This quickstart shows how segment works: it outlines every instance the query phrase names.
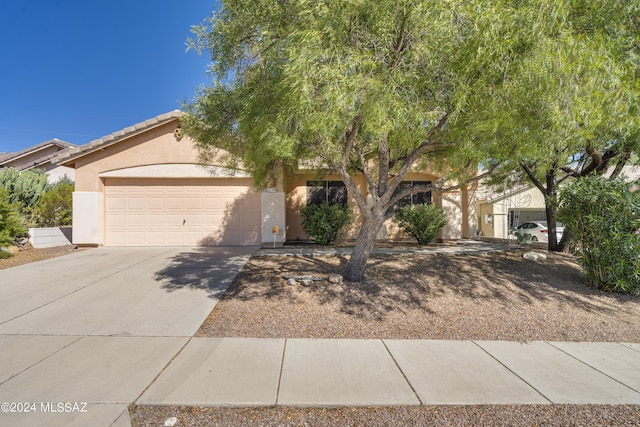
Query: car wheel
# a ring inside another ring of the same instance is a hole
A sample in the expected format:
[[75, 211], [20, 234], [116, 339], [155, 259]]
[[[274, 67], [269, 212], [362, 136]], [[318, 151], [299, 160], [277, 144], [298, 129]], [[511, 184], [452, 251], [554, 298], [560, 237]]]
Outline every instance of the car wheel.
[[538, 240], [539, 239], [535, 236], [533, 236], [531, 240], [534, 242], [537, 242]]

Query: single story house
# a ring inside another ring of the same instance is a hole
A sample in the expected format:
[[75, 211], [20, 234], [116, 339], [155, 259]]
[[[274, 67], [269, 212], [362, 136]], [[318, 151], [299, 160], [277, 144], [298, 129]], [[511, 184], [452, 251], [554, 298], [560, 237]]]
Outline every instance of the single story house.
[[0, 168], [14, 168], [20, 171], [39, 168], [45, 171], [48, 178], [48, 182], [53, 183], [57, 181], [65, 175], [74, 180], [75, 169], [69, 167], [55, 164], [53, 160], [60, 151], [75, 147], [76, 146], [72, 144], [55, 138], [27, 148], [18, 152], [0, 154]]
[[[495, 191], [488, 187], [481, 185], [476, 198], [477, 202], [478, 235], [503, 239], [514, 239], [511, 231], [515, 227], [525, 222], [534, 221], [546, 221], [545, 203], [543, 193], [532, 185], [517, 185], [502, 192]], [[623, 167], [620, 177], [629, 182], [637, 182], [640, 178], [640, 167], [627, 165]], [[604, 175], [609, 176], [614, 168], [610, 168]]]
[[546, 221], [544, 196], [536, 187], [520, 185], [501, 192], [496, 192], [483, 186], [477, 198], [478, 235], [503, 239], [514, 239], [511, 230], [520, 224], [530, 221]]
[[[75, 169], [75, 191], [73, 195], [73, 243], [81, 245], [134, 246], [265, 245], [280, 244], [286, 240], [304, 240], [308, 238], [301, 225], [300, 208], [310, 203], [343, 203], [352, 208], [355, 218], [345, 237], [355, 238], [361, 222], [355, 202], [349, 195], [338, 175], [318, 176], [302, 166], [290, 173], [283, 173], [264, 190], [253, 189], [251, 177], [241, 171], [227, 169], [219, 165], [201, 165], [198, 160], [198, 153], [192, 141], [181, 133], [180, 121], [183, 112], [173, 111], [142, 122], [81, 146], [58, 153], [57, 164]], [[445, 209], [448, 223], [439, 236], [445, 241], [476, 235], [476, 221], [474, 191], [463, 189], [443, 194], [414, 194], [405, 202], [416, 203], [430, 200]], [[440, 177], [429, 173], [414, 171], [407, 175], [405, 185], [423, 181], [434, 181]], [[379, 234], [380, 239], [404, 237], [390, 220]], [[363, 177], [354, 177], [362, 189], [367, 188]]]

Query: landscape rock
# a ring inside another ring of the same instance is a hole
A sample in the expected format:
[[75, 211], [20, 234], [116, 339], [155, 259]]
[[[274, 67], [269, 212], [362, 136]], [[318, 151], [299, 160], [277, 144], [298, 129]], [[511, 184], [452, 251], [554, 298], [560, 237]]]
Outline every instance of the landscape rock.
[[287, 284], [291, 286], [295, 286], [297, 283], [297, 282], [294, 278], [291, 278], [287, 279]]
[[314, 282], [314, 280], [308, 279], [302, 279], [301, 282], [302, 285], [305, 286], [312, 286]]
[[281, 278], [288, 279], [293, 279], [299, 281], [305, 280], [318, 281], [322, 281], [326, 279], [323, 277], [314, 276], [306, 275], [296, 275], [282, 274]]
[[524, 259], [535, 261], [542, 261], [547, 259], [547, 255], [541, 253], [533, 252], [526, 252], [523, 256]]
[[330, 274], [328, 277], [328, 281], [331, 283], [335, 284], [339, 284], [343, 282], [343, 276], [338, 274]]
[[16, 255], [19, 251], [20, 249], [16, 246], [10, 246], [8, 247], [0, 247], [0, 250], [10, 253], [12, 255]]

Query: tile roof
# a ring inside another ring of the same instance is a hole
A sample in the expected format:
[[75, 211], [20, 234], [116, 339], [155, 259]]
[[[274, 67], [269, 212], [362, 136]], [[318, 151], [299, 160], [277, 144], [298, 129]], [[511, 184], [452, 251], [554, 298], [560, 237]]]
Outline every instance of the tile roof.
[[163, 114], [136, 124], [89, 142], [86, 144], [59, 152], [54, 160], [55, 163], [60, 164], [67, 163], [78, 158], [98, 150], [115, 144], [129, 137], [140, 133], [144, 131], [180, 118], [184, 113], [178, 110], [175, 110], [170, 112]]
[[[17, 152], [15, 152], [0, 154], [0, 167], [10, 162], [15, 162], [21, 158], [32, 154], [52, 146], [56, 146], [60, 148], [60, 150], [64, 150], [76, 147], [74, 144], [54, 138], [32, 146]], [[52, 160], [58, 153], [50, 153], [52, 154], [47, 154], [30, 161], [28, 165], [22, 165], [18, 166], [18, 170], [27, 169], [44, 164]]]

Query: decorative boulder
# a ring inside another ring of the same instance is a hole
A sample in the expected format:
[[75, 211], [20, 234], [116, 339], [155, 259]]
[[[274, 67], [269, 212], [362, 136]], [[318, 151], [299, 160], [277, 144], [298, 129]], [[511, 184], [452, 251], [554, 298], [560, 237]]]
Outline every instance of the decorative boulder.
[[547, 259], [547, 255], [541, 253], [533, 252], [526, 252], [523, 256], [524, 259], [535, 261], [542, 261]]
[[343, 276], [338, 274], [330, 274], [328, 277], [328, 281], [331, 283], [335, 284], [339, 284], [343, 282]]

